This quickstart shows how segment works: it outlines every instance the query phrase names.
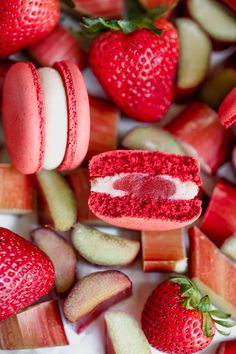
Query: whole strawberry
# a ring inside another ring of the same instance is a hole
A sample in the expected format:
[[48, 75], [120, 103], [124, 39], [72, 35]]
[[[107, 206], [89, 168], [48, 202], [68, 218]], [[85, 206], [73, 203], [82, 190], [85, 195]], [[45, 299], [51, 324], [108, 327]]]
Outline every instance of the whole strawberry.
[[178, 38], [176, 30], [172, 24], [164, 19], [159, 18], [152, 26], [164, 31], [158, 35], [150, 26], [150, 31], [144, 20], [145, 29], [141, 25], [132, 27], [132, 23], [121, 21], [117, 21], [121, 30], [111, 24], [111, 29], [100, 36], [94, 41], [89, 53], [89, 58], [90, 64], [94, 73], [107, 93], [121, 110], [127, 115], [138, 120], [150, 122], [162, 119], [165, 115], [172, 101], [173, 95], [173, 85], [179, 53], [179, 49]]
[[0, 58], [6, 57], [36, 42], [51, 31], [57, 23], [59, 19], [60, 9], [60, 5], [59, 0], [0, 0]]
[[157, 286], [148, 299], [144, 307], [142, 315], [142, 328], [150, 344], [155, 348], [166, 353], [179, 354], [186, 354], [198, 352], [208, 346], [211, 342], [215, 334], [215, 330], [217, 329], [220, 333], [225, 334], [216, 328], [215, 322], [226, 327], [232, 327], [234, 323], [214, 319], [214, 316], [225, 319], [231, 316], [218, 311], [211, 310], [211, 304], [208, 296], [201, 297], [201, 295], [195, 284], [189, 278], [180, 276], [163, 282]]
[[9, 230], [4, 228], [0, 228], [0, 320], [6, 319], [13, 314], [18, 312], [38, 299], [49, 292], [54, 283], [54, 268], [48, 257], [38, 248], [30, 242], [26, 240]]

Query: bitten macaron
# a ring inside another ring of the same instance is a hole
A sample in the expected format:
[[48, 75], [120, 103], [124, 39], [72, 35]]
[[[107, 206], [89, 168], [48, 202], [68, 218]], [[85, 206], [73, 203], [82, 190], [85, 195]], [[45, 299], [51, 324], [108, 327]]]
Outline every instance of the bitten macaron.
[[46, 67], [37, 69], [31, 62], [22, 62], [14, 64], [9, 70], [5, 78], [3, 88], [3, 104], [2, 108], [3, 126], [6, 143], [12, 163], [22, 174], [34, 174], [43, 168], [47, 169], [70, 170], [75, 168], [81, 164], [87, 152], [90, 132], [90, 118], [88, 96], [84, 81], [81, 72], [74, 63], [67, 61], [56, 62], [52, 68]]
[[89, 164], [91, 187], [91, 193], [89, 199], [89, 206], [92, 212], [97, 216], [108, 223], [120, 227], [137, 230], [158, 231], [174, 229], [180, 228], [189, 224], [196, 220], [201, 215], [201, 201], [199, 198], [199, 188], [201, 181], [199, 174], [199, 162], [192, 157], [167, 153], [130, 150], [117, 150], [100, 154], [93, 157]]

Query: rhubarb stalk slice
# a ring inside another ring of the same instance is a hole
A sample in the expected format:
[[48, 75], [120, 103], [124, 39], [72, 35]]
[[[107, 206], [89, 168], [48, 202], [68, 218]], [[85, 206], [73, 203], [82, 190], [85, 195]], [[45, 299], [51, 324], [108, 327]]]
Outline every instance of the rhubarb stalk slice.
[[195, 22], [188, 18], [179, 18], [176, 22], [180, 40], [180, 59], [178, 68], [177, 83], [176, 92], [177, 96], [182, 96], [192, 94], [193, 91], [197, 89], [208, 73], [210, 57], [212, 46], [210, 41], [208, 37]]
[[25, 214], [33, 212], [33, 185], [32, 176], [28, 175], [24, 175], [17, 171], [12, 165], [8, 164], [0, 164], [0, 213], [19, 214]]
[[82, 331], [86, 326], [100, 315], [104, 311], [114, 304], [122, 300], [131, 295], [132, 291], [132, 284], [129, 278], [124, 274], [118, 271], [110, 270], [108, 271], [93, 273], [81, 279], [72, 289], [65, 301], [64, 308], [64, 313], [67, 319], [71, 322], [77, 322], [78, 328], [78, 333]]
[[231, 133], [226, 131], [219, 122], [216, 112], [206, 105], [200, 102], [195, 102], [188, 105], [184, 111], [174, 119], [171, 123], [167, 125], [166, 129], [176, 137], [183, 145], [187, 153], [194, 157], [199, 159], [201, 166], [207, 174], [214, 174], [219, 166], [224, 162], [230, 153]]
[[187, 269], [187, 260], [184, 239], [183, 231], [180, 229], [176, 230], [167, 231], [159, 232], [152, 232], [142, 231], [142, 242], [143, 264], [143, 270], [146, 272], [168, 272], [185, 273]]
[[85, 55], [81, 46], [79, 42], [73, 34], [68, 30], [58, 25], [54, 30], [41, 40], [35, 44], [27, 48], [29, 53], [37, 62], [41, 66], [52, 66], [55, 62], [64, 60], [68, 60], [73, 62], [78, 65], [79, 69], [83, 69], [85, 65]]
[[109, 0], [72, 0], [75, 6], [76, 7], [72, 10], [78, 12], [82, 14], [94, 17], [100, 17], [117, 18], [121, 18], [123, 11], [123, 0], [117, 0], [113, 1]]
[[185, 154], [185, 152], [181, 145], [176, 138], [164, 129], [152, 126], [150, 127], [137, 127], [128, 132], [125, 136], [122, 141], [122, 146], [126, 148], [126, 149], [154, 151], [167, 152], [178, 154]]
[[0, 350], [15, 350], [52, 347], [69, 345], [65, 332], [56, 300], [52, 300], [50, 301], [44, 302], [30, 307], [25, 310], [2, 321], [0, 321]]
[[225, 240], [236, 232], [236, 187], [223, 180], [219, 180], [213, 192], [212, 197], [202, 221], [201, 228], [204, 233], [211, 238], [212, 241], [216, 243], [216, 245], [221, 246]]
[[219, 108], [218, 113], [220, 121], [225, 128], [228, 128], [236, 122], [236, 86], [225, 98], [221, 104]]
[[200, 99], [214, 109], [217, 110], [225, 97], [236, 85], [236, 72], [235, 68], [223, 68], [210, 77], [205, 82], [202, 87], [200, 91]]
[[142, 330], [136, 320], [126, 313], [119, 311], [110, 311], [105, 314], [106, 343], [106, 354], [122, 354], [126, 353], [133, 354], [151, 354], [151, 349], [143, 331]]
[[236, 261], [236, 235], [234, 235], [226, 239], [221, 248], [221, 251], [226, 255], [235, 261]]
[[51, 260], [54, 266], [55, 270], [55, 286], [58, 293], [62, 293], [70, 289], [73, 284], [75, 280], [75, 275], [77, 260], [75, 252], [71, 245], [61, 237], [53, 230], [48, 228], [38, 228], [31, 233], [32, 238], [34, 242], [40, 249], [46, 253]]
[[90, 227], [80, 224], [78, 224], [74, 229], [72, 235], [72, 242], [75, 248], [81, 256], [91, 263], [98, 265], [118, 267], [116, 266], [125, 266], [131, 264], [136, 258], [139, 252], [140, 248], [140, 242], [136, 241], [129, 240], [119, 236], [115, 236], [102, 232]]
[[211, 38], [218, 41], [232, 43], [236, 41], [236, 22], [234, 14], [227, 10], [227, 8], [218, 1], [212, 0], [188, 0], [187, 3], [188, 9], [192, 18], [199, 23], [202, 28], [206, 31]]
[[88, 150], [86, 157], [86, 160], [90, 160], [94, 155], [107, 151], [114, 150], [117, 148], [117, 132], [119, 115], [119, 111], [111, 104], [103, 100], [93, 97], [89, 97], [90, 112], [91, 122], [91, 128], [89, 145]]
[[93, 225], [106, 225], [104, 222], [92, 213], [88, 206], [88, 200], [90, 192], [89, 172], [87, 168], [81, 168], [69, 173], [67, 176], [67, 180], [73, 191], [75, 195], [77, 208], [77, 217], [78, 221], [84, 224]]
[[200, 290], [203, 294], [208, 294], [213, 303], [222, 310], [233, 315], [232, 316], [236, 317], [236, 265], [227, 258], [198, 228], [194, 227], [189, 230], [190, 250], [190, 258], [189, 275], [197, 285]]
[[220, 343], [220, 344], [216, 352], [216, 354], [235, 354], [236, 352], [236, 340], [230, 340], [232, 341], [227, 341]]
[[76, 221], [76, 203], [75, 198], [72, 191], [61, 174], [56, 171], [51, 171], [43, 170], [36, 174], [38, 183], [39, 201], [43, 202], [39, 204], [39, 209], [41, 205], [45, 211], [45, 209], [49, 211], [49, 220], [51, 219], [56, 230], [61, 231], [66, 231], [70, 229]]

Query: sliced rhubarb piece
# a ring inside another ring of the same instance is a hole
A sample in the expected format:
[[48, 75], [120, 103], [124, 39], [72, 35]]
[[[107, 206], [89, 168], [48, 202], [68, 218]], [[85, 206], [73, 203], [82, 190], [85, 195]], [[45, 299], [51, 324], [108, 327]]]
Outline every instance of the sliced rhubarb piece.
[[93, 273], [81, 279], [72, 289], [65, 301], [64, 308], [64, 313], [67, 319], [71, 322], [77, 322], [78, 326], [78, 334], [90, 323], [98, 317], [101, 313], [109, 308], [109, 307], [131, 295], [132, 291], [132, 284], [129, 278], [124, 274], [118, 271], [112, 270]]
[[216, 354], [235, 354], [236, 352], [236, 340], [233, 340], [229, 341], [221, 342], [217, 349]]
[[211, 0], [187, 0], [188, 11], [193, 19], [199, 23], [201, 27], [205, 30], [212, 39], [223, 42], [232, 43], [236, 41], [236, 20], [234, 15], [223, 5], [219, 1]]
[[53, 230], [48, 228], [39, 228], [31, 232], [31, 234], [34, 242], [40, 249], [46, 253], [51, 260], [54, 266], [55, 270], [55, 286], [58, 293], [62, 293], [66, 291], [71, 288], [75, 280], [75, 276], [76, 266], [77, 261], [75, 252], [71, 245], [61, 237]]
[[12, 165], [8, 164], [0, 164], [0, 213], [17, 214], [25, 214], [33, 212], [33, 185], [32, 176], [28, 175], [24, 175], [17, 171]]
[[72, 235], [72, 242], [75, 248], [81, 256], [91, 263], [98, 265], [118, 267], [116, 266], [125, 266], [131, 264], [136, 258], [139, 252], [140, 248], [140, 242], [127, 239], [101, 232], [93, 228], [80, 224], [78, 224], [74, 229]]
[[201, 228], [204, 233], [211, 238], [212, 241], [216, 243], [216, 245], [221, 246], [225, 239], [232, 235], [236, 232], [236, 189], [233, 185], [221, 179], [218, 182], [213, 192], [212, 197], [209, 204], [201, 224]]
[[208, 72], [209, 66], [210, 57], [212, 49], [211, 43], [208, 37], [202, 30], [197, 23], [188, 18], [179, 18], [176, 22], [180, 40], [180, 57], [178, 69], [176, 88], [176, 95], [180, 97], [187, 96], [195, 91], [205, 78]]
[[91, 193], [89, 199], [89, 206], [93, 213], [108, 223], [117, 226], [135, 230], [159, 231], [179, 228], [189, 224], [198, 218], [201, 212], [201, 202], [198, 196], [199, 187], [201, 183], [199, 175], [199, 163], [191, 157], [167, 153], [132, 150], [117, 150], [96, 155], [90, 162]]
[[89, 100], [91, 121], [90, 136], [88, 151], [86, 156], [86, 160], [90, 160], [94, 155], [107, 151], [114, 150], [117, 148], [117, 131], [118, 127], [119, 111], [110, 103], [100, 99], [94, 97], [90, 97]]
[[235, 12], [236, 12], [236, 1], [234, 0], [223, 0], [224, 3], [231, 9]]
[[178, 140], [164, 129], [151, 126], [152, 127], [137, 127], [128, 132], [126, 136], [122, 139], [122, 146], [128, 149], [153, 151], [168, 152], [178, 154], [185, 154], [185, 152]]
[[73, 34], [68, 30], [59, 25], [54, 29], [54, 30], [41, 40], [35, 44], [27, 48], [29, 53], [36, 61], [40, 66], [51, 66], [58, 61], [67, 60], [71, 61], [78, 65], [79, 69], [83, 69], [85, 65], [85, 55], [83, 50], [79, 42]]
[[184, 239], [184, 235], [182, 229], [167, 231], [157, 232], [152, 232], [142, 231], [142, 246], [143, 264], [143, 268], [144, 272], [168, 272], [185, 273], [187, 269], [187, 259]]
[[30, 307], [25, 310], [2, 321], [0, 321], [0, 349], [3, 350], [29, 349], [49, 347], [64, 346], [69, 344], [66, 335], [56, 300], [53, 300], [45, 302]]
[[151, 349], [147, 340], [141, 328], [136, 320], [126, 313], [119, 311], [110, 311], [105, 314], [106, 338], [106, 354], [122, 354], [126, 353], [133, 354], [151, 354]]
[[67, 176], [67, 180], [71, 187], [75, 195], [77, 207], [77, 218], [79, 222], [90, 225], [104, 225], [105, 223], [100, 219], [92, 213], [88, 206], [88, 200], [90, 192], [89, 172], [87, 168], [81, 168], [69, 173]]
[[123, 9], [123, 0], [117, 0], [113, 1], [109, 0], [72, 0], [75, 6], [76, 7], [72, 10], [78, 12], [82, 14], [94, 17], [101, 17], [116, 18], [120, 18], [122, 17]]
[[190, 251], [189, 256], [190, 260], [189, 271], [189, 275], [197, 285], [203, 294], [208, 294], [213, 303], [222, 310], [225, 311], [235, 317], [236, 315], [236, 294], [235, 290], [236, 286], [236, 265], [217, 248], [214, 243], [209, 240], [198, 228], [192, 227], [189, 232], [190, 246]]
[[38, 183], [38, 191], [41, 196], [41, 202], [43, 199], [48, 209], [49, 213], [54, 226], [56, 230], [61, 231], [66, 231], [70, 229], [76, 221], [76, 203], [75, 198], [72, 191], [61, 174], [56, 171], [51, 171], [43, 170], [36, 175]]
[[221, 104], [219, 108], [218, 113], [220, 121], [225, 128], [229, 128], [231, 125], [235, 124], [236, 120], [236, 86], [225, 98]]
[[225, 241], [221, 247], [221, 251], [226, 255], [235, 261], [236, 261], [236, 235], [233, 235], [225, 240]]
[[225, 68], [218, 71], [207, 80], [203, 85], [200, 92], [200, 97], [202, 101], [209, 105], [214, 109], [217, 110], [224, 99], [227, 95], [236, 85], [236, 68]]
[[187, 106], [185, 110], [176, 117], [171, 123], [167, 125], [166, 129], [176, 137], [183, 145], [187, 153], [199, 160], [202, 167], [207, 174], [214, 174], [219, 166], [226, 160], [230, 152], [231, 134], [224, 129], [219, 122], [216, 112], [202, 102], [193, 102]]

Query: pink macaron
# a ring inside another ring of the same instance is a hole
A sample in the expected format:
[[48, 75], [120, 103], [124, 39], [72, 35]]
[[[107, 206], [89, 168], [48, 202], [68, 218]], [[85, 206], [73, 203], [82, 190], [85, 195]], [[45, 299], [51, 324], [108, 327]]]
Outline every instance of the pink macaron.
[[89, 207], [94, 214], [108, 223], [120, 227], [137, 230], [148, 230], [152, 231], [176, 229], [189, 224], [196, 220], [201, 215], [201, 201], [199, 198], [199, 187], [201, 183], [199, 175], [199, 162], [191, 157], [167, 153], [129, 150], [118, 150], [103, 153], [93, 157], [89, 165], [91, 185], [91, 193], [89, 199]]
[[3, 106], [2, 110], [4, 134], [11, 161], [20, 172], [26, 174], [32, 174], [37, 172], [43, 168], [48, 169], [70, 170], [75, 168], [80, 165], [86, 155], [89, 141], [90, 125], [90, 120], [88, 96], [81, 72], [74, 63], [67, 61], [63, 61], [55, 64], [53, 68], [48, 67], [36, 69], [32, 63], [17, 63], [12, 66], [8, 72], [5, 79], [3, 89]]

